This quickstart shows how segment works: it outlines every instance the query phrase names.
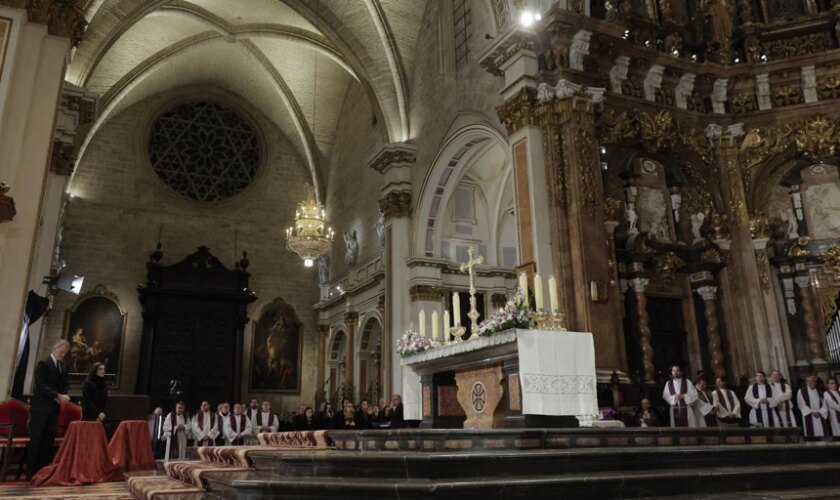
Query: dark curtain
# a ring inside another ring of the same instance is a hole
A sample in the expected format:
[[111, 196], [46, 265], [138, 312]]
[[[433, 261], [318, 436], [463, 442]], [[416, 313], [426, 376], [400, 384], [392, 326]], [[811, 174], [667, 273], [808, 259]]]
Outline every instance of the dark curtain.
[[31, 290], [28, 293], [22, 328], [22, 333], [16, 359], [16, 367], [12, 390], [12, 397], [18, 399], [23, 399], [23, 394], [24, 382], [28, 364], [30, 346], [29, 335], [29, 326], [41, 318], [48, 308], [49, 301], [46, 297], [42, 297]]

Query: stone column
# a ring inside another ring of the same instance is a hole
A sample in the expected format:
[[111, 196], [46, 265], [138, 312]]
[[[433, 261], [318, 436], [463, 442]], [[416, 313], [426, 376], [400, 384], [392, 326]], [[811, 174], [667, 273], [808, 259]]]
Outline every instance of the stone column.
[[71, 42], [78, 43], [84, 28], [82, 9], [77, 10], [73, 2], [55, 2], [51, 0], [29, 3], [31, 10], [28, 14], [24, 9], [4, 7], [10, 3], [16, 6], [26, 3], [4, 0], [0, 6], [0, 16], [12, 20], [8, 39], [0, 41], [6, 53], [0, 77], [0, 152], [0, 182], [8, 185], [10, 189], [5, 195], [13, 199], [16, 213], [11, 221], [0, 224], [0, 305], [0, 351], [6, 357], [0, 377], [0, 395], [9, 393], [28, 286], [36, 252], [38, 234], [44, 210], [45, 189], [56, 117], [65, 69], [70, 54]]
[[322, 402], [326, 400], [326, 392], [324, 388], [325, 383], [326, 361], [326, 342], [329, 336], [330, 330], [329, 325], [318, 325], [316, 341], [316, 363], [317, 367], [316, 378], [316, 388], [314, 398], [316, 409]]
[[355, 337], [357, 322], [359, 317], [358, 312], [350, 311], [345, 313], [344, 322], [346, 331], [345, 354], [345, 371], [344, 375], [345, 385], [345, 396], [351, 399], [355, 403], [356, 399], [355, 386], [356, 388], [355, 373], [355, 359], [356, 355], [355, 342]]
[[641, 278], [637, 277], [629, 280], [629, 284], [635, 295], [638, 319], [639, 337], [641, 348], [645, 382], [655, 382], [655, 369], [652, 342], [652, 334], [649, 325], [649, 318], [646, 306], [646, 298], [645, 291], [649, 282], [649, 278]]
[[416, 160], [414, 146], [403, 143], [384, 144], [368, 161], [368, 166], [383, 175], [382, 196], [379, 202], [379, 207], [385, 218], [385, 239], [384, 243], [385, 281], [382, 346], [382, 393], [388, 396], [394, 393], [400, 393], [403, 399], [405, 419], [420, 419], [420, 380], [411, 369], [402, 367], [396, 351], [396, 344], [410, 320], [411, 305], [408, 286], [409, 280], [409, 270], [405, 264], [410, 255], [412, 194], [410, 178], [411, 168]]
[[699, 287], [695, 291], [700, 295], [703, 300], [704, 306], [704, 315], [706, 323], [706, 334], [708, 342], [708, 347], [711, 360], [711, 367], [715, 377], [726, 377], [726, 372], [724, 362], [724, 354], [722, 350], [722, 341], [719, 329], [716, 301], [718, 288], [715, 286], [708, 285]]
[[820, 365], [826, 364], [824, 349], [824, 343], [816, 317], [818, 309], [815, 303], [809, 276], [795, 276], [794, 281], [800, 292], [800, 301], [805, 325], [811, 364]]

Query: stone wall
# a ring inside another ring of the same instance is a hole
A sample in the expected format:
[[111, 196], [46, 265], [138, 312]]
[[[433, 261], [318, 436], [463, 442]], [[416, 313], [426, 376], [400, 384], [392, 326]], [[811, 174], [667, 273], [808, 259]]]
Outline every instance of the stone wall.
[[[251, 287], [260, 297], [249, 308], [250, 321], [245, 330], [242, 399], [267, 398], [276, 410], [296, 408], [299, 403], [312, 403], [315, 389], [315, 331], [311, 305], [316, 298], [316, 270], [304, 268], [301, 260], [285, 248], [285, 228], [291, 224], [296, 204], [302, 197], [305, 183], [310, 183], [308, 168], [289, 142], [264, 115], [235, 96], [215, 88], [188, 87], [151, 98], [120, 113], [100, 129], [77, 168], [70, 190], [75, 196], [66, 211], [61, 251], [68, 271], [85, 276], [85, 291], [101, 283], [117, 295], [128, 316], [118, 393], [134, 393], [142, 325], [141, 308], [135, 286], [145, 281], [145, 264], [162, 228], [163, 265], [174, 264], [204, 244], [230, 269], [244, 249], [250, 260]], [[186, 200], [173, 192], [158, 179], [148, 163], [146, 142], [152, 121], [164, 106], [185, 97], [194, 98], [209, 97], [249, 116], [262, 134], [264, 160], [254, 183], [240, 194], [217, 204], [202, 204]], [[262, 309], [278, 296], [293, 306], [304, 325], [303, 341], [302, 388], [300, 395], [248, 394], [248, 383], [253, 326]], [[66, 312], [75, 299], [69, 294], [58, 294], [41, 346], [48, 346], [63, 333]]]

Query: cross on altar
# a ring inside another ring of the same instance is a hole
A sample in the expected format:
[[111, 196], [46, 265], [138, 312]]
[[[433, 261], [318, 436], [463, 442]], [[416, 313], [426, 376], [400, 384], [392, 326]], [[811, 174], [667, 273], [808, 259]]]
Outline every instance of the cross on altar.
[[477, 310], [475, 294], [476, 294], [475, 283], [475, 267], [484, 263], [484, 257], [479, 255], [475, 246], [469, 246], [468, 253], [469, 258], [467, 262], [461, 264], [460, 267], [461, 272], [469, 272], [469, 281], [470, 287], [469, 291], [470, 297], [470, 309], [468, 316], [471, 321], [471, 338], [478, 338], [478, 325], [477, 321], [479, 314]]

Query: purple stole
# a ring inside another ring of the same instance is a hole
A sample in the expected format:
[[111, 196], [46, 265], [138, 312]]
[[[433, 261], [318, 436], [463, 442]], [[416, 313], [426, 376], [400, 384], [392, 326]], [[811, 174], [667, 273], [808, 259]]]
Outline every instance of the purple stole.
[[[231, 428], [238, 434], [243, 430], [244, 430], [246, 422], [245, 423], [246, 414], [239, 414], [240, 420], [240, 424], [238, 427], [236, 424], [236, 418], [235, 414], [231, 413], [229, 417], [230, 417]], [[231, 444], [241, 444], [243, 438], [240, 437], [234, 440]]]
[[[257, 412], [257, 428], [262, 427], [262, 411]], [[273, 426], [274, 420], [274, 415], [273, 413], [269, 413], [268, 421], [267, 426], [269, 427]]]
[[[810, 408], [811, 404], [809, 391], [806, 385], [800, 389], [803, 399], [808, 407], [808, 416], [803, 409], [801, 409], [803, 423], [805, 427], [806, 432], [806, 436], [810, 437], [814, 437], [814, 424], [812, 418], [810, 414]], [[819, 402], [822, 403], [821, 397]]]
[[[768, 420], [766, 427], [773, 427], [774, 425], [773, 410], [768, 403], [767, 407]], [[765, 426], [763, 420], [763, 412], [760, 403], [759, 406], [756, 410], [756, 419], [759, 424], [763, 427]], [[762, 385], [764, 385], [766, 389], [766, 397], [769, 399], [772, 395], [772, 386], [766, 383]], [[757, 383], [753, 385], [753, 397], [760, 400], [758, 388], [759, 384]]]
[[[716, 427], [717, 425], [716, 415], [714, 411], [710, 411], [708, 414], [703, 416], [705, 422], [708, 427]], [[711, 406], [713, 402], [709, 396], [710, 394], [709, 392], [697, 390], [698, 397]]]
[[[836, 396], [829, 390], [828, 391], [827, 389], [826, 394], [832, 398], [832, 400], [836, 402], [836, 403], [840, 403], [840, 402]], [[835, 410], [834, 412], [834, 416], [835, 420], [839, 425], [840, 423], [840, 410]]]
[[[178, 434], [177, 423], [177, 414], [173, 411], [170, 415], [171, 435], [170, 439], [169, 452], [169, 458], [182, 458], [179, 455]], [[185, 425], [188, 420], [186, 412], [183, 414]]]
[[[200, 411], [196, 414], [196, 418], [199, 430], [204, 431], [204, 416], [205, 412]], [[216, 419], [213, 418], [213, 414], [210, 412], [211, 418], [211, 425], [210, 429], [212, 430], [216, 425]], [[210, 441], [210, 437], [205, 437], [202, 441], [207, 442], [205, 441]]]
[[[688, 408], [684, 400], [678, 400], [672, 408], [673, 427], [688, 427]], [[667, 384], [670, 395], [676, 395], [676, 391], [673, 378]], [[687, 391], [687, 387], [688, 381], [684, 379], [681, 387], [680, 394], [686, 395]]]
[[718, 388], [716, 391], [719, 399], [723, 404], [724, 408], [731, 413], [735, 406], [732, 394], [733, 394], [731, 390], [725, 390], [726, 397], [723, 396], [724, 393]]

